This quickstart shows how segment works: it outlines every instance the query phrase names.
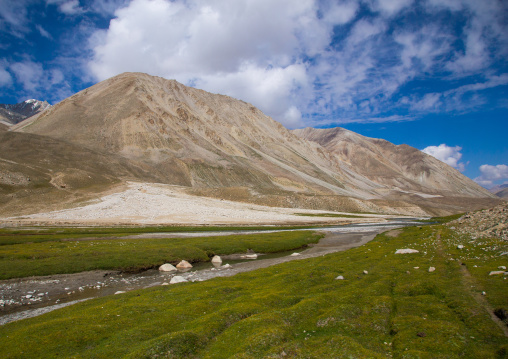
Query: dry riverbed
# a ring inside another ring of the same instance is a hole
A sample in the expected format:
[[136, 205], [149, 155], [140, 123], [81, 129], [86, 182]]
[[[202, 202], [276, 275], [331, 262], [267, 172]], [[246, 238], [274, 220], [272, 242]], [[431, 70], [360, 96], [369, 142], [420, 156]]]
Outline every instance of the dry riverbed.
[[52, 225], [146, 225], [196, 225], [232, 225], [245, 224], [249, 225], [288, 224], [322, 224], [326, 223], [337, 224], [343, 223], [382, 222], [397, 216], [392, 215], [354, 214], [354, 218], [348, 217], [348, 213], [333, 212], [336, 216], [344, 215], [344, 217], [321, 217], [320, 214], [329, 213], [328, 211], [271, 207], [211, 198], [190, 195], [186, 193], [183, 187], [159, 184], [128, 182], [128, 188], [119, 192], [108, 194], [93, 201], [82, 204], [78, 207], [57, 211], [0, 219], [4, 226], [39, 224]]

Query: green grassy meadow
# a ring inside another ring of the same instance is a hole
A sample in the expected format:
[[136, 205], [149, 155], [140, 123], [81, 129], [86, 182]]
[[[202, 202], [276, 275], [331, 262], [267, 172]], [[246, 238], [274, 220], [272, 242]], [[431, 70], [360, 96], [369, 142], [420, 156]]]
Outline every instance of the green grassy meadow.
[[[119, 295], [90, 300], [37, 317], [0, 326], [0, 352], [4, 358], [332, 358], [508, 358], [508, 339], [489, 315], [489, 306], [508, 309], [508, 281], [502, 276], [489, 276], [488, 272], [508, 263], [508, 258], [500, 253], [508, 251], [507, 243], [492, 239], [474, 240], [461, 236], [441, 225], [405, 228], [395, 237], [382, 234], [362, 247], [311, 259], [298, 260], [226, 278], [217, 278], [203, 282], [192, 282], [134, 291]], [[393, 254], [399, 248], [412, 248], [420, 251], [414, 254]], [[429, 267], [436, 267], [435, 272], [428, 272]], [[456, 244], [461, 244], [465, 247], [459, 250]], [[341, 274], [345, 280], [335, 280]]]
[[153, 268], [169, 262], [175, 264], [184, 259], [192, 263], [209, 261], [215, 254], [223, 255], [237, 253], [245, 253], [249, 249], [262, 253], [269, 253], [280, 252], [305, 247], [312, 243], [317, 243], [322, 236], [309, 231], [292, 231], [284, 232], [193, 238], [166, 238], [128, 239], [124, 238], [110, 239], [79, 240], [79, 237], [63, 241], [63, 234], [57, 235], [54, 241], [50, 241], [51, 236], [46, 236], [44, 241], [28, 242], [22, 235], [17, 243], [0, 245], [0, 279], [5, 279], [56, 274], [73, 273], [94, 270], [108, 270], [139, 271], [144, 269]]

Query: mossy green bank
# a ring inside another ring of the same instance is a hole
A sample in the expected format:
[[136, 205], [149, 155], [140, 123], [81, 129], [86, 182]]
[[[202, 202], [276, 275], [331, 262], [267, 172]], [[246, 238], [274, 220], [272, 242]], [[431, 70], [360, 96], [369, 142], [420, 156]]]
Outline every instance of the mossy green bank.
[[[8, 324], [0, 327], [0, 351], [5, 358], [297, 358], [507, 358], [508, 338], [490, 316], [489, 309], [477, 296], [484, 291], [487, 305], [508, 308], [507, 281], [501, 276], [488, 276], [490, 270], [506, 263], [507, 244], [494, 239], [475, 240], [457, 234], [443, 225], [405, 228], [397, 236], [378, 235], [376, 239], [361, 247], [312, 259], [299, 260], [226, 278], [218, 278], [204, 282], [186, 283], [143, 290], [87, 301], [34, 318]], [[411, 254], [394, 254], [400, 248], [412, 248], [420, 252]], [[458, 243], [465, 245], [460, 251], [457, 247]], [[344, 280], [336, 279], [341, 274]]]
[[289, 231], [284, 232], [193, 238], [130, 238], [59, 241], [47, 241], [36, 243], [22, 243], [0, 246], [0, 279], [4, 279], [67, 273], [74, 273], [92, 270], [111, 270], [136, 271], [156, 267], [164, 263], [178, 263], [182, 258], [192, 263], [209, 261], [211, 257], [217, 254], [221, 255], [246, 252], [250, 249], [260, 253], [268, 253], [281, 252], [304, 247], [312, 243], [317, 243], [322, 236], [309, 231]]

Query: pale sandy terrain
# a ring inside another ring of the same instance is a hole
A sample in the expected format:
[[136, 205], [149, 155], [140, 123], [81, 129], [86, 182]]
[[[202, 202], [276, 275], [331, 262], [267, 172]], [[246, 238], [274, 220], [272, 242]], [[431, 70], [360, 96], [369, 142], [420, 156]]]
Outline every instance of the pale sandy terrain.
[[189, 195], [185, 193], [182, 187], [169, 185], [128, 182], [128, 188], [123, 191], [106, 195], [95, 201], [75, 208], [45, 213], [41, 213], [19, 217], [12, 217], [2, 220], [6, 224], [15, 222], [26, 223], [35, 222], [53, 224], [138, 224], [143, 225], [156, 224], [288, 224], [305, 223], [382, 222], [393, 216], [385, 215], [358, 215], [364, 218], [316, 217], [301, 216], [294, 213], [331, 213], [317, 210], [309, 210], [289, 208], [277, 208]]

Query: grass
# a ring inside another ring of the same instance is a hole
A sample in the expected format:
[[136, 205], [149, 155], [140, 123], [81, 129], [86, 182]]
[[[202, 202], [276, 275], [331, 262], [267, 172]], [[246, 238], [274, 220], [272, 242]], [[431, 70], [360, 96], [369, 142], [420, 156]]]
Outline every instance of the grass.
[[34, 243], [50, 241], [75, 240], [94, 237], [96, 238], [113, 237], [119, 237], [138, 234], [149, 233], [174, 233], [197, 232], [243, 231], [265, 231], [287, 229], [308, 229], [317, 228], [317, 226], [233, 226], [229, 227], [219, 226], [158, 226], [154, 227], [104, 227], [96, 228], [92, 227], [78, 228], [72, 227], [68, 228], [56, 227], [43, 227], [35, 229], [18, 229], [14, 228], [0, 229], [0, 246], [5, 245], [28, 243]]
[[[4, 358], [50, 358], [61, 357], [86, 358], [330, 358], [508, 358], [508, 339], [491, 319], [486, 309], [474, 296], [479, 292], [486, 290], [488, 302], [508, 309], [507, 281], [500, 277], [488, 277], [488, 270], [508, 260], [499, 251], [506, 251], [507, 244], [486, 238], [468, 252], [457, 252], [457, 243], [473, 246], [469, 238], [459, 236], [442, 225], [431, 226], [406, 228], [396, 237], [380, 235], [366, 245], [346, 251], [312, 259], [300, 260], [226, 278], [218, 278], [204, 282], [187, 283], [135, 291], [76, 304], [38, 317], [11, 323], [0, 327], [0, 351]], [[465, 259], [477, 286], [473, 289], [465, 279], [461, 256]], [[415, 254], [395, 255], [395, 249], [412, 248], [420, 251]], [[437, 268], [433, 273], [427, 271], [430, 266]], [[338, 275], [344, 276], [345, 280], [335, 280]]]
[[156, 267], [167, 262], [176, 264], [183, 259], [192, 262], [204, 262], [216, 254], [223, 254], [244, 253], [249, 249], [263, 253], [279, 252], [304, 247], [311, 243], [315, 243], [323, 236], [307, 231], [284, 232], [196, 238], [180, 238], [132, 239], [121, 238], [115, 239], [58, 241], [47, 241], [36, 243], [22, 243], [0, 246], [0, 279], [5, 279], [67, 273], [73, 273], [92, 270], [114, 270], [135, 271]]

